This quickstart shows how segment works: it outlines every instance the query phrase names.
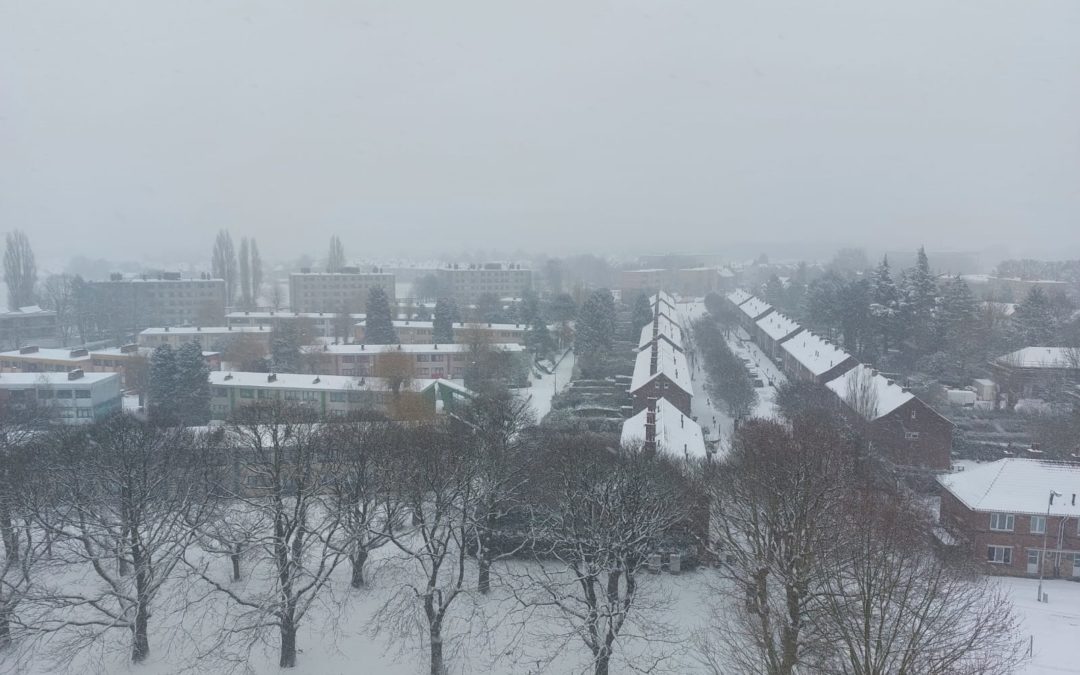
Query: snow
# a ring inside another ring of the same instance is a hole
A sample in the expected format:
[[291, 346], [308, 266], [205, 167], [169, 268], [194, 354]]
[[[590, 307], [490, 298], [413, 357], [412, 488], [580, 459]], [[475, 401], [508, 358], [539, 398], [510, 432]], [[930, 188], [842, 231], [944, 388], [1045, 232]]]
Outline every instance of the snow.
[[[209, 376], [210, 384], [214, 386], [248, 387], [266, 389], [310, 390], [327, 391], [390, 391], [392, 387], [388, 379], [376, 377], [360, 377], [325, 375], [276, 373], [274, 381], [270, 381], [270, 374], [255, 372], [231, 371], [211, 371]], [[441, 381], [436, 379], [421, 379], [415, 378], [402, 386], [414, 391], [422, 391]]]
[[[684, 349], [683, 332], [680, 326], [665, 315], [660, 315], [658, 323], [658, 336], [665, 338], [674, 346], [681, 350]], [[642, 350], [653, 342], [653, 323], [649, 323], [642, 327], [639, 340], [638, 349]]]
[[[825, 384], [843, 401], [848, 404], [848, 397], [852, 386], [860, 387], [865, 383], [870, 383], [874, 390], [873, 401], [876, 403], [873, 416], [867, 419], [877, 419], [891, 413], [909, 401], [915, 398], [915, 396], [879, 373], [869, 365], [859, 364]], [[862, 415], [866, 411], [859, 411]]]
[[672, 295], [664, 291], [660, 291], [649, 298], [650, 306], [655, 310], [656, 305], [660, 302], [662, 302], [667, 305], [670, 309], [674, 310], [676, 306], [676, 301]]
[[763, 330], [769, 337], [775, 341], [781, 340], [801, 330], [801, 326], [793, 320], [778, 312], [774, 312], [757, 321], [757, 326]]
[[766, 313], [772, 311], [772, 306], [768, 303], [755, 297], [751, 297], [745, 302], [739, 305], [739, 309], [747, 316], [752, 319], [756, 319]]
[[997, 358], [997, 363], [1005, 366], [1023, 368], [1040, 368], [1057, 369], [1068, 368], [1075, 369], [1080, 368], [1080, 349], [1064, 347], [1026, 347]]
[[1075, 640], [1080, 633], [1080, 584], [1064, 579], [1043, 580], [1043, 592], [1048, 595], [1048, 603], [1036, 602], [1038, 579], [1020, 578], [1000, 578], [998, 582], [1011, 599], [1020, 622], [1019, 631], [1024, 642], [1032, 646], [1032, 657], [1019, 671], [1020, 675], [1046, 675], [1065, 673], [1080, 673], [1080, 666], [1077, 662]]
[[1007, 458], [988, 463], [965, 466], [964, 470], [937, 477], [938, 482], [971, 510], [1031, 514], [1046, 514], [1051, 489], [1064, 496], [1054, 498], [1054, 503], [1049, 505], [1051, 515], [1080, 517], [1080, 506], [1074, 498], [1080, 490], [1080, 465], [1021, 458]]
[[112, 379], [119, 380], [119, 374], [111, 372], [86, 372], [74, 379], [69, 379], [69, 373], [47, 372], [21, 372], [19, 373], [6, 373], [0, 374], [0, 388], [11, 386], [25, 387], [30, 386], [48, 386], [93, 384], [108, 381]]
[[[692, 394], [693, 388], [690, 370], [685, 355], [667, 342], [662, 340], [656, 342], [653, 348], [640, 351], [637, 356], [630, 389], [631, 393], [636, 391], [661, 374], [665, 375], [682, 390]], [[655, 374], [650, 372], [651, 368], [651, 356], [654, 350], [657, 352], [657, 370]]]
[[544, 373], [538, 378], [533, 378], [530, 388], [517, 390], [519, 396], [527, 396], [538, 422], [550, 412], [554, 394], [565, 390], [570, 385], [576, 357], [572, 351], [568, 351], [560, 360], [551, 374]]
[[[705, 457], [706, 451], [701, 427], [664, 399], [658, 399], [655, 408], [655, 437], [657, 449], [684, 455], [689, 459]], [[649, 410], [644, 409], [623, 422], [621, 437], [622, 445], [632, 445], [642, 443], [646, 438], [646, 426]]]
[[821, 375], [846, 360], [852, 357], [835, 345], [809, 331], [803, 332], [781, 344], [782, 349], [816, 376]]
[[741, 289], [736, 289], [726, 296], [728, 300], [737, 306], [740, 305], [753, 297], [751, 294]]
[[[411, 344], [407, 343], [387, 345], [343, 344], [324, 343], [320, 345], [309, 347], [307, 351], [331, 354], [359, 355], [389, 352], [422, 353], [459, 353], [468, 352], [473, 346], [466, 344], [455, 343], [439, 344]], [[527, 349], [519, 343], [495, 343], [487, 346], [497, 351], [514, 352], [523, 352]]]
[[225, 335], [235, 333], [264, 333], [269, 332], [269, 328], [262, 326], [205, 326], [201, 327], [191, 326], [171, 326], [167, 327], [152, 327], [141, 331], [140, 335], [202, 335], [206, 334], [213, 335]]
[[756, 404], [751, 413], [751, 417], [764, 418], [778, 418], [779, 414], [775, 406], [775, 396], [777, 387], [787, 382], [787, 378], [766, 354], [751, 340], [740, 327], [727, 341], [729, 346], [737, 357], [748, 359], [751, 363], [751, 376], [758, 377], [765, 386], [756, 389], [758, 395]]
[[[279, 311], [236, 311], [226, 314], [226, 320], [253, 319], [263, 319], [270, 320], [279, 319], [302, 318], [319, 319], [334, 318], [340, 315], [338, 313], [330, 312], [301, 312]], [[366, 318], [366, 314], [362, 313], [350, 313], [348, 317], [358, 320], [362, 320]]]
[[88, 362], [91, 358], [88, 352], [78, 356], [72, 356], [72, 349], [60, 348], [37, 348], [33, 351], [22, 353], [18, 350], [0, 352], [0, 359], [29, 360], [69, 361], [76, 365], [82, 362]]

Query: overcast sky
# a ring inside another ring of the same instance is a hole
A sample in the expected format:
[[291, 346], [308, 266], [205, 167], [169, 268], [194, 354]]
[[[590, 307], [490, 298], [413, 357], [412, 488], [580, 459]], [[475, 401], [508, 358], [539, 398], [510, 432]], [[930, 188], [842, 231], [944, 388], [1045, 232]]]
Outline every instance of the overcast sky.
[[208, 254], [216, 229], [257, 236], [266, 256], [323, 255], [327, 236], [340, 232], [351, 257], [483, 247], [558, 252], [723, 251], [729, 242], [847, 242], [875, 247], [962, 248], [970, 238], [1054, 257], [1080, 257], [1080, 2], [1073, 0], [592, 1], [578, 0], [451, 2], [104, 0], [0, 0], [0, 229], [24, 228], [42, 256], [163, 257]]

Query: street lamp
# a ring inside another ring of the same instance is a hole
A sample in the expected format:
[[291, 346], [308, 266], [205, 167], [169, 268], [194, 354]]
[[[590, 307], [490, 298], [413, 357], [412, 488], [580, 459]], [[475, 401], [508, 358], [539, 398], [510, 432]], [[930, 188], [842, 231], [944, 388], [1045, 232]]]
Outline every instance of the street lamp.
[[1047, 535], [1049, 527], [1049, 519], [1051, 507], [1055, 496], [1061, 497], [1063, 495], [1051, 489], [1049, 493], [1047, 510], [1044, 522], [1043, 542], [1042, 549], [1039, 554], [1039, 582], [1037, 590], [1037, 601], [1042, 603], [1043, 599], [1042, 589], [1044, 573], [1046, 549], [1047, 545]]

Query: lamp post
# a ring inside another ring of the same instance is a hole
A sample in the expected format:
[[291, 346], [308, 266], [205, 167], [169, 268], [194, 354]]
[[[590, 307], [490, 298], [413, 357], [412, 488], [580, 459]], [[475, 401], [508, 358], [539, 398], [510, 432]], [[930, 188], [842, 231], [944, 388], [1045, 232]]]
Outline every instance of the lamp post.
[[1042, 603], [1043, 599], [1042, 589], [1043, 584], [1045, 560], [1050, 511], [1055, 496], [1062, 496], [1061, 494], [1051, 489], [1049, 493], [1047, 510], [1044, 522], [1043, 543], [1038, 559], [1039, 569], [1039, 582], [1037, 590], [1037, 601]]

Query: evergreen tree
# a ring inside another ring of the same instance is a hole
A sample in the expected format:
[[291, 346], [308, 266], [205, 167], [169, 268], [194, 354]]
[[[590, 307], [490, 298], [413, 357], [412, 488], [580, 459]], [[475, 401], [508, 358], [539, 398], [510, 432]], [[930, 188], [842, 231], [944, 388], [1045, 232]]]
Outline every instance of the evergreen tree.
[[174, 351], [175, 377], [175, 390], [178, 396], [175, 405], [180, 423], [188, 426], [206, 424], [210, 418], [210, 401], [211, 391], [209, 383], [209, 369], [202, 355], [202, 349], [200, 343], [188, 343]]
[[476, 299], [475, 320], [482, 323], [501, 323], [505, 321], [501, 299], [495, 293], [483, 293]]
[[460, 320], [456, 304], [452, 298], [445, 297], [437, 300], [434, 311], [433, 324], [433, 339], [435, 343], [449, 344], [454, 342], [454, 323]]
[[287, 373], [295, 373], [302, 371], [303, 359], [301, 348], [303, 339], [300, 331], [294, 322], [281, 322], [275, 330], [271, 342], [271, 367], [274, 372]]
[[950, 279], [945, 285], [938, 318], [939, 324], [939, 332], [943, 340], [950, 342], [967, 340], [971, 336], [978, 311], [976, 298], [965, 281], [958, 276]]
[[550, 314], [553, 320], [563, 322], [573, 320], [577, 314], [577, 306], [572, 296], [566, 293], [561, 293], [552, 300], [550, 308]]
[[772, 274], [765, 283], [763, 293], [765, 301], [777, 309], [785, 307], [785, 290], [782, 282], [776, 274]]
[[544, 320], [538, 315], [530, 326], [526, 336], [526, 346], [538, 358], [545, 358], [550, 356], [555, 347], [554, 340]]
[[151, 353], [147, 411], [151, 422], [160, 426], [173, 426], [179, 423], [180, 418], [175, 404], [182, 394], [177, 388], [177, 377], [178, 369], [176, 355], [172, 347], [168, 345], [161, 345]]
[[906, 307], [902, 315], [907, 333], [912, 339], [917, 351], [924, 354], [935, 350], [938, 346], [936, 336], [938, 300], [938, 288], [934, 277], [930, 270], [929, 263], [924, 248], [920, 247], [917, 253], [917, 261], [915, 267], [911, 268], [905, 276], [905, 286], [902, 290]]
[[605, 362], [612, 352], [615, 324], [614, 302], [609, 289], [599, 289], [591, 294], [583, 304], [576, 325], [575, 348], [580, 369], [586, 377], [595, 377], [604, 375]]
[[526, 326], [531, 326], [537, 321], [541, 314], [539, 299], [535, 291], [528, 289], [523, 292], [521, 301], [517, 308], [517, 314], [516, 321]]
[[35, 304], [35, 287], [37, 280], [37, 271], [35, 257], [28, 238], [22, 230], [15, 230], [6, 235], [6, 248], [4, 258], [4, 280], [8, 290], [8, 305], [11, 310], [16, 310], [21, 307]]
[[381, 286], [376, 286], [370, 291], [366, 310], [365, 333], [365, 342], [371, 344], [394, 344], [398, 342], [397, 336], [393, 324], [393, 318], [388, 297], [385, 291]]
[[631, 312], [630, 339], [635, 342], [643, 326], [652, 323], [653, 319], [653, 311], [648, 297], [644, 292], [639, 294], [635, 297]]
[[874, 331], [880, 342], [881, 354], [886, 355], [895, 341], [896, 325], [899, 318], [899, 292], [891, 276], [888, 259], [885, 255], [873, 274], [871, 284], [872, 288], [871, 292], [872, 302], [870, 309]]
[[340, 272], [346, 266], [346, 260], [343, 245], [340, 239], [337, 235], [332, 235], [330, 241], [329, 249], [326, 268], [328, 272]]
[[871, 285], [865, 278], [855, 279], [843, 285], [837, 299], [844, 346], [846, 350], [856, 353], [864, 360], [872, 360], [872, 324], [870, 310]]
[[1056, 334], [1057, 324], [1052, 308], [1050, 300], [1042, 289], [1036, 287], [1031, 289], [1027, 296], [1017, 307], [1012, 319], [1013, 333], [1013, 342], [1016, 347], [1039, 346], [1049, 346]]

